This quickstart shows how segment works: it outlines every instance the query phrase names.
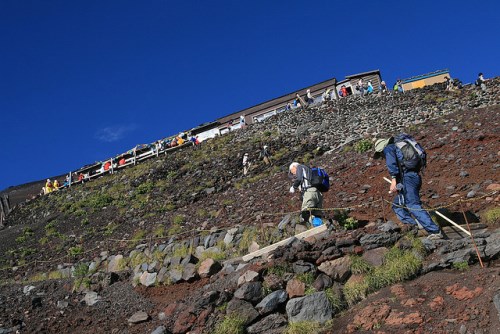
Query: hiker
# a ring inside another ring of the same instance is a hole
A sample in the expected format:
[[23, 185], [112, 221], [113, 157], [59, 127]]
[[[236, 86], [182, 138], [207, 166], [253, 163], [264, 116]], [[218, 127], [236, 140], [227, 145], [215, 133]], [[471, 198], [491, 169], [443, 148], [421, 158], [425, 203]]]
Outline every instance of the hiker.
[[361, 97], [364, 95], [364, 87], [363, 80], [360, 78], [358, 82], [355, 87], [355, 88], [359, 93]]
[[57, 179], [55, 181], [54, 179], [53, 186], [53, 191], [55, 191], [59, 190], [60, 185]]
[[451, 77], [446, 76], [444, 77], [446, 85], [445, 90], [448, 91], [452, 91], [454, 88], [454, 84], [453, 79], [449, 78]]
[[245, 153], [243, 157], [242, 163], [243, 167], [243, 175], [246, 176], [248, 172], [250, 166], [250, 162], [248, 156], [249, 156], [248, 153]]
[[246, 125], [245, 117], [246, 116], [242, 115], [240, 117], [240, 128], [244, 128]]
[[45, 192], [46, 194], [51, 193], [54, 189], [52, 183], [50, 179], [47, 179], [46, 181], [45, 188]]
[[343, 97], [347, 97], [349, 95], [346, 87], [344, 86], [346, 85], [342, 85], [341, 88], [340, 92], [341, 92]]
[[486, 87], [485, 82], [487, 80], [485, 80], [482, 72], [481, 71], [478, 75], [478, 77], [475, 82], [475, 84], [476, 86], [481, 88], [483, 90], [481, 91], [486, 91]]
[[368, 81], [367, 88], [366, 87], [367, 94], [369, 94], [373, 93], [373, 87], [371, 81]]
[[385, 81], [381, 81], [380, 85], [379, 86], [379, 90], [381, 94], [388, 93], [388, 88]]
[[321, 210], [308, 210], [312, 208], [322, 209], [323, 205], [323, 195], [316, 187], [312, 187], [310, 181], [312, 177], [312, 172], [310, 168], [297, 162], [292, 162], [289, 167], [289, 172], [293, 177], [294, 181], [290, 189], [290, 193], [295, 193], [296, 190], [300, 189], [301, 191], [302, 204], [301, 209], [301, 216], [304, 222], [311, 222], [314, 217], [321, 217], [322, 213]]
[[[429, 234], [427, 238], [431, 240], [439, 239], [443, 237], [439, 227], [432, 220], [428, 212], [422, 209], [421, 201], [419, 192], [422, 184], [422, 180], [420, 174], [422, 167], [425, 163], [421, 161], [417, 150], [413, 148], [408, 139], [409, 138], [413, 139], [407, 135], [400, 135], [405, 137], [405, 141], [400, 141], [396, 138], [378, 139], [375, 142], [375, 151], [374, 158], [385, 157], [387, 169], [391, 177], [391, 183], [389, 193], [397, 193], [396, 197], [394, 198], [392, 208], [399, 220], [406, 224], [414, 226], [418, 226], [419, 223]], [[416, 159], [417, 163], [410, 163]]]
[[272, 165], [272, 163], [270, 159], [271, 154], [269, 150], [267, 145], [264, 145], [262, 150], [260, 151], [259, 155], [259, 159], [262, 159], [266, 165]]
[[314, 100], [310, 91], [310, 89], [307, 89], [306, 94], [306, 102], [307, 104], [311, 104], [315, 101]]

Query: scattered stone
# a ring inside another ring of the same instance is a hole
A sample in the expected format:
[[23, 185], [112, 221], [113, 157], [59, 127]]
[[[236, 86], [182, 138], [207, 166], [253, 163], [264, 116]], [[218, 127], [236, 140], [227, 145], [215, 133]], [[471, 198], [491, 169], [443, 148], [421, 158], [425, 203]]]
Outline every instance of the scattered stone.
[[135, 313], [128, 319], [128, 323], [135, 324], [141, 323], [146, 321], [149, 320], [149, 316], [146, 312], [142, 311], [139, 311]]
[[[287, 324], [287, 322], [284, 316], [278, 313], [274, 313], [264, 318], [252, 325], [247, 328], [247, 334], [282, 334], [283, 332], [282, 328]], [[312, 334], [314, 333], [309, 333]]]
[[144, 273], [140, 276], [139, 280], [141, 284], [147, 287], [154, 285], [156, 283], [157, 273], [142, 272]]
[[88, 306], [92, 306], [94, 305], [102, 299], [100, 298], [102, 297], [98, 296], [97, 292], [91, 291], [90, 291], [86, 293], [84, 297], [84, 301]]
[[234, 296], [236, 298], [241, 299], [252, 302], [256, 302], [260, 300], [262, 297], [262, 283], [260, 282], [247, 282], [249, 283], [244, 283], [239, 289], [235, 291]]
[[294, 279], [288, 281], [286, 287], [286, 291], [289, 297], [292, 298], [297, 297], [304, 296], [305, 292], [305, 283], [304, 283], [299, 280], [294, 278]]
[[35, 286], [31, 286], [31, 285], [29, 286], [24, 286], [23, 288], [23, 292], [25, 295], [29, 295], [31, 291], [33, 291], [35, 288]]
[[57, 304], [57, 308], [63, 309], [68, 307], [69, 305], [68, 301], [58, 301]]
[[202, 278], [210, 277], [211, 276], [215, 274], [222, 269], [222, 267], [220, 263], [210, 258], [206, 258], [203, 262], [202, 261], [198, 269], [198, 275]]
[[318, 270], [324, 273], [329, 276], [334, 280], [339, 282], [343, 282], [350, 276], [351, 272], [350, 268], [351, 262], [350, 258], [346, 256], [330, 261], [323, 262], [318, 268]]
[[248, 270], [242, 275], [238, 278], [238, 286], [248, 282], [254, 282], [258, 280], [259, 279], [259, 275], [257, 272], [250, 270]]
[[255, 308], [261, 314], [267, 314], [273, 312], [279, 305], [287, 300], [288, 296], [285, 290], [278, 290], [273, 292], [268, 295], [257, 304]]
[[259, 313], [255, 309], [249, 302], [235, 298], [233, 298], [227, 305], [226, 313], [229, 315], [234, 314], [232, 315], [237, 315], [244, 320], [246, 325], [252, 323], [255, 319], [259, 317]]

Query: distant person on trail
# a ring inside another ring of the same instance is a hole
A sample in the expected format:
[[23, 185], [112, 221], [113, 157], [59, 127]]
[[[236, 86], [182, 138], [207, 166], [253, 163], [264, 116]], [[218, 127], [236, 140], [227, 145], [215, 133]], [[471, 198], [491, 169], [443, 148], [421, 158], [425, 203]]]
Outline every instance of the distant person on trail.
[[373, 93], [373, 87], [371, 81], [368, 81], [367, 86], [367, 94], [369, 94]]
[[45, 192], [46, 194], [50, 193], [54, 190], [53, 185], [50, 179], [47, 179], [46, 181], [45, 188]]
[[57, 179], [55, 181], [54, 179], [53, 186], [53, 191], [59, 190], [60, 185]]
[[[394, 137], [384, 139], [376, 139], [374, 149], [375, 151], [374, 158], [385, 157], [386, 166], [391, 177], [391, 183], [389, 193], [395, 193], [397, 194], [393, 201], [392, 209], [402, 223], [418, 226], [418, 222], [428, 233], [428, 239], [433, 240], [443, 238], [439, 227], [432, 220], [428, 212], [422, 208], [419, 191], [420, 192], [422, 181], [420, 174], [422, 167], [425, 163], [421, 162], [417, 152], [408, 141], [410, 140], [401, 141]], [[411, 168], [410, 162], [414, 161], [417, 159]]]
[[243, 167], [243, 175], [246, 176], [248, 172], [250, 165], [249, 157], [248, 153], [245, 153], [243, 157], [242, 163]]
[[448, 91], [452, 91], [454, 88], [453, 81], [454, 80], [447, 76], [444, 77], [446, 85], [445, 90]]
[[307, 89], [306, 94], [306, 100], [307, 104], [311, 104], [315, 101], [314, 100], [310, 91], [310, 89]]
[[381, 81], [379, 88], [380, 93], [383, 94], [388, 93], [389, 91], [385, 81]]
[[246, 116], [242, 115], [240, 117], [240, 128], [244, 128], [246, 125], [245, 117]]
[[322, 217], [322, 210], [308, 210], [313, 208], [318, 209], [322, 209], [323, 205], [323, 194], [316, 188], [311, 186], [310, 180], [312, 176], [312, 172], [310, 168], [297, 162], [292, 162], [289, 167], [289, 171], [293, 179], [293, 183], [290, 189], [290, 193], [295, 193], [295, 191], [300, 189], [302, 201], [301, 214], [302, 219], [306, 222], [311, 222], [314, 217]]
[[262, 150], [260, 151], [259, 155], [259, 159], [262, 159], [266, 165], [272, 165], [272, 163], [270, 159], [271, 154], [267, 145], [264, 145]]
[[486, 87], [485, 83], [486, 79], [485, 80], [483, 74], [481, 71], [478, 75], [478, 77], [475, 82], [475, 85], [481, 88], [483, 90], [481, 91], [486, 91]]
[[347, 97], [349, 95], [346, 87], [344, 86], [346, 85], [342, 85], [341, 88], [342, 97]]

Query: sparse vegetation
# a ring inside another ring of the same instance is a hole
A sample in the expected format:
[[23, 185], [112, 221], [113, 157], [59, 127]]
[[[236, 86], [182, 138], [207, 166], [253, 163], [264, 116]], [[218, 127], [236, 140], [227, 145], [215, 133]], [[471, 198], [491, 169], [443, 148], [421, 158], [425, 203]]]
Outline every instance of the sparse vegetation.
[[484, 215], [486, 223], [491, 224], [495, 224], [500, 222], [500, 207], [495, 207], [488, 210], [484, 213]]
[[452, 265], [453, 268], [460, 271], [465, 271], [469, 269], [469, 265], [467, 261], [463, 261], [461, 262], [454, 262]]
[[70, 247], [68, 250], [68, 255], [72, 256], [73, 257], [83, 254], [83, 247], [81, 246], [73, 246], [75, 247]]
[[318, 333], [318, 332], [322, 327], [318, 322], [308, 321], [301, 321], [299, 322], [293, 322], [288, 325], [284, 333], [285, 334], [307, 334]]
[[354, 150], [358, 153], [364, 153], [372, 149], [373, 145], [371, 141], [367, 139], [363, 139], [359, 141], [354, 145]]
[[229, 314], [231, 315], [226, 315], [226, 316], [222, 322], [218, 324], [214, 332], [214, 334], [243, 334], [244, 332], [244, 326], [245, 322], [243, 318], [241, 316], [234, 314]]

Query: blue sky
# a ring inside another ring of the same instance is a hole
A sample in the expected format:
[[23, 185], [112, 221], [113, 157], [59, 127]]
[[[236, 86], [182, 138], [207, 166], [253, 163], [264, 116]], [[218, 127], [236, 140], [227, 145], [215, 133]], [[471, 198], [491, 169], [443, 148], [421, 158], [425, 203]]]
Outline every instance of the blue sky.
[[479, 72], [484, 72], [486, 79], [500, 74], [498, 25], [500, 2], [492, 0], [480, 1], [303, 1], [242, 1], [94, 0], [54, 1], [0, 0], [0, 134], [3, 142], [0, 162], [0, 189], [65, 173], [89, 163], [102, 160], [126, 151], [137, 144], [150, 142], [312, 84], [334, 77], [341, 80], [347, 75], [378, 69], [390, 86], [397, 79], [448, 68], [452, 76], [471, 83]]

